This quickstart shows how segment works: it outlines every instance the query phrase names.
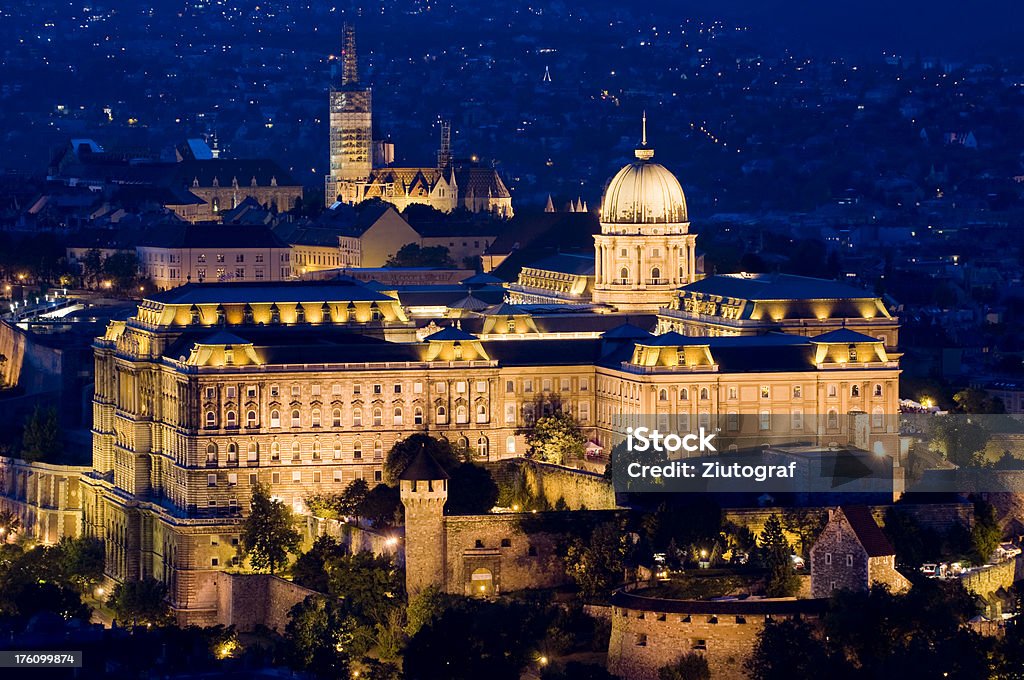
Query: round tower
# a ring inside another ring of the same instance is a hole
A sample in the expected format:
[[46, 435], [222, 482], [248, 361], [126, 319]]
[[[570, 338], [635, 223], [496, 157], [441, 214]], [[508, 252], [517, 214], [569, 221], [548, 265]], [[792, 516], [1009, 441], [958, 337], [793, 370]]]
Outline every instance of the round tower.
[[401, 501], [405, 507], [405, 561], [407, 594], [411, 597], [430, 585], [437, 585], [443, 592], [445, 588], [446, 561], [445, 556], [446, 545], [443, 512], [448, 494], [448, 474], [423, 447], [399, 477]]

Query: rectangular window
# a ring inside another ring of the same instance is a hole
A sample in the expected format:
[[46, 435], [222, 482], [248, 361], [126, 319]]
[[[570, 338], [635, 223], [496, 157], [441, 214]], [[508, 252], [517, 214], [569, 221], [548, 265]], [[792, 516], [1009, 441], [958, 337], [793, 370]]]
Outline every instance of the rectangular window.
[[216, 487], [217, 483], [217, 478], [216, 474], [207, 474], [207, 483], [208, 487]]
[[798, 399], [802, 398], [802, 386], [798, 385], [794, 386], [792, 391], [793, 399]]
[[727, 398], [730, 400], [737, 400], [738, 396], [738, 390], [736, 386], [728, 386]]
[[311, 394], [314, 396], [319, 396], [321, 393], [321, 388], [320, 384], [313, 384], [311, 387]]
[[280, 393], [279, 386], [277, 385], [271, 385], [270, 388], [270, 396], [273, 397], [279, 397]]
[[579, 383], [579, 387], [580, 391], [589, 391], [589, 379], [584, 377], [585, 378], [580, 378]]
[[848, 567], [852, 567], [853, 565], [853, 561], [854, 559], [852, 554], [847, 554], [846, 557], [846, 566]]
[[589, 402], [580, 402], [579, 407], [578, 415], [581, 422], [589, 422], [590, 418], [590, 413]]
[[321, 471], [317, 470], [313, 472], [313, 483], [317, 484], [321, 482]]
[[759, 429], [763, 431], [769, 430], [771, 426], [771, 415], [769, 411], [761, 411], [759, 417]]
[[246, 393], [248, 398], [255, 398], [257, 395], [257, 390], [256, 386], [250, 386], [252, 385], [246, 387]]
[[226, 398], [230, 399], [234, 399], [236, 395], [236, 391], [234, 386], [228, 386], [226, 389]]
[[456, 384], [456, 391], [459, 393], [465, 393], [467, 389], [466, 381], [458, 381]]
[[413, 392], [416, 394], [421, 394], [423, 390], [422, 382], [418, 381], [416, 381], [413, 386]]
[[827, 565], [831, 565], [832, 563], [832, 557], [831, 553], [825, 553], [825, 564]]
[[296, 470], [292, 472], [292, 481], [293, 483], [297, 483], [301, 482], [301, 471], [297, 470]]
[[293, 385], [291, 389], [291, 393], [293, 397], [299, 397], [301, 393], [301, 389], [299, 385]]
[[487, 390], [487, 385], [486, 381], [476, 381], [476, 392], [481, 393], [485, 393]]
[[525, 379], [524, 382], [524, 391], [527, 392], [533, 392], [533, 383], [532, 379]]
[[250, 473], [249, 476], [249, 482], [250, 486], [256, 486], [258, 482], [258, 477], [257, 473]]
[[550, 378], [542, 380], [542, 390], [546, 392], [551, 391], [552, 387], [552, 382]]
[[342, 470], [333, 470], [333, 482], [339, 483], [343, 481]]
[[766, 399], [770, 398], [770, 385], [762, 385], [760, 388], [760, 396], [762, 399]]
[[791, 421], [791, 426], [793, 430], [798, 430], [803, 428], [803, 415], [802, 411], [798, 410], [794, 410], [792, 414]]
[[280, 484], [280, 473], [278, 472], [273, 472], [272, 475], [272, 484], [275, 485]]
[[377, 395], [382, 394], [382, 384], [374, 384], [373, 387], [373, 394]]
[[394, 387], [394, 393], [397, 394], [401, 394], [402, 392], [402, 385], [400, 384], [395, 384]]
[[571, 382], [569, 378], [562, 378], [560, 382], [560, 391], [566, 392], [571, 390], [570, 389]]
[[445, 393], [447, 386], [445, 382], [435, 382], [435, 388], [436, 392], [441, 393]]
[[237, 473], [228, 473], [228, 486], [237, 486]]
[[516, 404], [506, 404], [505, 409], [505, 424], [514, 424], [516, 420]]
[[514, 393], [514, 380], [505, 380], [505, 393]]

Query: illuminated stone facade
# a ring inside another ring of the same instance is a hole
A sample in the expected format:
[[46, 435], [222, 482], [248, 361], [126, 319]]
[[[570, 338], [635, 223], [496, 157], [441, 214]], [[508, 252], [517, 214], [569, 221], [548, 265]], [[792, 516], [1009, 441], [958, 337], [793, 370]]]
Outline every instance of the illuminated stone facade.
[[667, 306], [659, 311], [658, 332], [676, 331], [686, 335], [703, 336], [751, 335], [778, 332], [807, 336], [818, 335], [841, 328], [847, 328], [881, 339], [888, 348], [898, 346], [899, 320], [892, 316], [880, 298], [862, 289], [836, 282], [783, 274], [754, 274], [741, 273], [711, 276], [681, 287]]
[[[631, 419], [653, 413], [682, 426], [721, 426], [725, 437], [763, 439], [755, 417], [733, 423], [731, 414], [785, 416], [790, 426], [771, 433], [777, 438], [814, 442], [847, 441], [852, 435], [845, 412], [896, 413], [899, 359], [875, 339], [848, 331], [817, 337], [688, 338], [674, 334], [655, 336], [628, 325], [596, 337], [551, 339], [546, 333], [485, 340], [457, 327], [443, 328], [418, 341], [416, 328], [397, 299], [351, 280], [281, 284], [229, 283], [185, 286], [148, 298], [129, 321], [112, 323], [96, 344], [93, 470], [83, 477], [84, 532], [106, 538], [108, 574], [118, 580], [153, 576], [168, 582], [172, 603], [183, 621], [208, 622], [216, 613], [215, 572], [239, 564], [238, 532], [254, 483], [261, 482], [298, 511], [310, 492], [339, 492], [354, 479], [380, 481], [384, 456], [396, 441], [418, 431], [445, 437], [488, 461], [524, 453], [520, 430], [547, 408], [558, 406], [576, 415], [590, 438], [606, 445], [618, 440]], [[895, 450], [891, 419], [872, 420], [872, 435], [888, 453]], [[523, 588], [527, 578], [506, 569], [506, 583]], [[524, 315], [508, 315], [523, 331], [534, 319]], [[463, 577], [454, 573], [449, 580], [466, 586]], [[475, 543], [462, 552], [474, 556]]]

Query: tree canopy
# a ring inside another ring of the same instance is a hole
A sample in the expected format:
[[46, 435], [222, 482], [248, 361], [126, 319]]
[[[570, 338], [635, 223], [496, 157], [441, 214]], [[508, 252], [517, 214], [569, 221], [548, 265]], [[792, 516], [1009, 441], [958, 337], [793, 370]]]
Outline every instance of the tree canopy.
[[294, 526], [294, 520], [290, 509], [281, 501], [270, 497], [265, 486], [258, 485], [253, 489], [250, 512], [243, 524], [241, 535], [241, 543], [255, 570], [260, 571], [269, 570], [272, 575], [286, 564], [288, 554], [298, 552], [301, 536]]

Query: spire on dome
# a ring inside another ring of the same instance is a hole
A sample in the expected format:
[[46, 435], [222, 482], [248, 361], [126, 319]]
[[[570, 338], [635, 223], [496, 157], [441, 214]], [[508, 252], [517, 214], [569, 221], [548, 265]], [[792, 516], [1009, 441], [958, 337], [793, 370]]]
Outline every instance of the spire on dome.
[[544, 212], [551, 213], [555, 212], [551, 195], [549, 193], [547, 200], [547, 202], [545, 207]]
[[646, 111], [644, 111], [642, 118], [642, 138], [640, 147], [635, 150], [635, 157], [642, 161], [650, 160], [654, 155], [654, 150], [648, 147], [647, 136], [647, 126]]

